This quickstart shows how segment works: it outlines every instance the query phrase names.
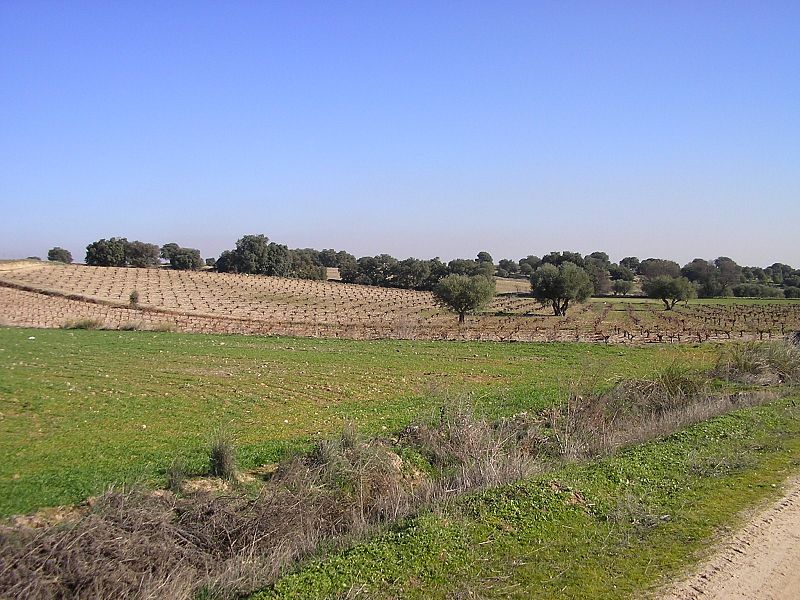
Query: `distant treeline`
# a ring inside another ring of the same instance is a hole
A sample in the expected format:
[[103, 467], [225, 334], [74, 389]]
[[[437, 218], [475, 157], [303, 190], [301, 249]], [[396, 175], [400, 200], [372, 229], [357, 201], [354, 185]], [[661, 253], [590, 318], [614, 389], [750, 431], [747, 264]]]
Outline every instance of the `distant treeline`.
[[[691, 283], [692, 294], [702, 298], [731, 296], [775, 298], [800, 298], [800, 270], [783, 263], [776, 263], [764, 268], [739, 265], [729, 257], [720, 257], [712, 261], [697, 258], [683, 266], [669, 259], [626, 257], [617, 263], [611, 262], [606, 252], [596, 252], [586, 255], [570, 251], [552, 252], [541, 257], [530, 255], [519, 260], [501, 259], [496, 263], [488, 252], [479, 252], [475, 259], [456, 259], [445, 263], [437, 257], [425, 260], [410, 258], [400, 260], [387, 254], [357, 258], [348, 252], [331, 249], [290, 249], [285, 245], [272, 242], [264, 235], [245, 235], [237, 241], [234, 249], [225, 251], [217, 258], [202, 259], [199, 250], [169, 243], [162, 246], [123, 238], [102, 239], [87, 245], [85, 263], [91, 266], [156, 267], [166, 260], [172, 268], [195, 270], [210, 266], [220, 272], [253, 274], [321, 280], [326, 279], [326, 267], [338, 268], [342, 282], [420, 290], [432, 290], [440, 280], [450, 274], [495, 276], [530, 279], [539, 268], [548, 264], [558, 267], [570, 262], [588, 273], [595, 295], [630, 293], [637, 278], [644, 282], [666, 277]], [[56, 246], [48, 254], [48, 260], [72, 262], [70, 253]]]

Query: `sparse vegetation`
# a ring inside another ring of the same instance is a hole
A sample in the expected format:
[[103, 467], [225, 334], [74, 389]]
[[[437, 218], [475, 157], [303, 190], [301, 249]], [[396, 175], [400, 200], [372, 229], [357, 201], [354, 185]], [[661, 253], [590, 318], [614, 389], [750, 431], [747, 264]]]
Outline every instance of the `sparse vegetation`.
[[573, 598], [616, 600], [650, 597], [665, 580], [688, 566], [715, 541], [718, 530], [736, 525], [738, 512], [772, 496], [787, 474], [795, 470], [800, 451], [798, 408], [789, 400], [762, 407], [745, 409], [695, 425], [663, 440], [623, 449], [606, 458], [551, 469], [522, 481], [469, 495], [439, 510], [423, 514], [384, 534], [325, 556], [278, 580], [275, 585], [254, 596], [254, 600], [336, 598], [351, 592], [379, 600], [407, 596], [418, 598], [469, 597], [468, 590], [480, 590], [488, 597], [514, 597], [520, 593], [532, 599]]
[[72, 329], [95, 330], [104, 328], [104, 324], [100, 319], [87, 318], [81, 319], [69, 320], [63, 323], [61, 329]]
[[173, 460], [166, 472], [166, 488], [174, 494], [178, 494], [182, 492], [184, 483], [187, 478], [187, 469], [185, 461], [179, 457]]

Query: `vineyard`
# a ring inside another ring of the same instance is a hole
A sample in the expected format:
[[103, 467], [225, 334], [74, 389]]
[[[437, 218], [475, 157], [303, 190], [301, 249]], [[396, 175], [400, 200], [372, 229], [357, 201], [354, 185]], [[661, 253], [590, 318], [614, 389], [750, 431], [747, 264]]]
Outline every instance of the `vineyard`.
[[[777, 338], [800, 329], [800, 303], [784, 301], [769, 303], [704, 303], [696, 301], [665, 312], [660, 302], [647, 302], [640, 299], [600, 299], [572, 307], [567, 317], [555, 317], [526, 294], [500, 294], [484, 312], [469, 317], [461, 327], [454, 315], [437, 306], [429, 292], [270, 277], [157, 269], [106, 268], [43, 263], [13, 263], [0, 266], [0, 324], [54, 328], [83, 320], [110, 329], [170, 329], [189, 332], [288, 335], [358, 339], [394, 338], [401, 339], [523, 341], [576, 341], [632, 344]], [[133, 291], [139, 295], [135, 304], [129, 300]]]

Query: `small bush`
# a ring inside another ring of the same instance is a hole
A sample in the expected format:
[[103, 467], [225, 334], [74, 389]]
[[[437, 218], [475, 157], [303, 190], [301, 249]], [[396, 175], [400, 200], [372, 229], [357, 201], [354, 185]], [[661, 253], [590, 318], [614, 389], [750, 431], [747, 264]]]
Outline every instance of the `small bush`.
[[83, 318], [81, 319], [69, 320], [62, 325], [61, 329], [72, 329], [95, 330], [101, 329], [105, 326], [102, 320], [93, 318]]
[[235, 481], [237, 477], [238, 473], [235, 448], [230, 436], [223, 431], [219, 431], [215, 435], [211, 445], [209, 457], [209, 471], [211, 475], [216, 476], [229, 481]]
[[174, 323], [166, 322], [158, 322], [149, 329], [154, 332], [175, 332], [179, 329], [177, 327]]
[[130, 306], [134, 307], [138, 306], [140, 297], [139, 292], [135, 290], [131, 292], [129, 296], [129, 300]]
[[131, 321], [124, 323], [120, 324], [119, 329], [121, 331], [137, 331], [142, 329], [142, 322], [135, 322]]
[[182, 491], [182, 487], [187, 475], [186, 470], [186, 466], [183, 460], [177, 457], [169, 466], [166, 472], [167, 488], [174, 493], [179, 493]]

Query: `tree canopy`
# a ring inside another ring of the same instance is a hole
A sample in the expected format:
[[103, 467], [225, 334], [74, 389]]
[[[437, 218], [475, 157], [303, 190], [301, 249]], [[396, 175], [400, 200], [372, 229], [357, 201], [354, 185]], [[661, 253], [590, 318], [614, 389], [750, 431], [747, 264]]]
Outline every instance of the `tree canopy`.
[[694, 285], [685, 277], [673, 277], [666, 275], [661, 275], [644, 281], [642, 287], [644, 292], [648, 297], [662, 300], [666, 310], [671, 310], [679, 301], [688, 300], [696, 295]]
[[72, 263], [73, 259], [71, 253], [67, 250], [63, 248], [59, 247], [54, 247], [48, 251], [47, 260], [53, 262]]
[[582, 302], [588, 299], [593, 292], [593, 286], [589, 274], [583, 269], [571, 262], [564, 262], [558, 267], [549, 263], [543, 264], [535, 270], [531, 277], [532, 295], [544, 305], [550, 303], [556, 316], [565, 316], [571, 301]]
[[496, 291], [494, 280], [480, 275], [466, 276], [468, 275], [451, 274], [441, 279], [436, 285], [433, 290], [434, 297], [439, 304], [457, 313], [459, 318], [459, 324], [464, 323], [466, 314], [476, 311], [488, 304], [494, 296]]
[[199, 249], [187, 248], [179, 248], [171, 251], [169, 260], [172, 268], [180, 270], [197, 270], [202, 269], [205, 263], [202, 258]]
[[126, 247], [128, 240], [124, 238], [113, 238], [107, 239], [103, 239], [90, 243], [86, 249], [85, 263], [90, 266], [121, 267], [126, 266]]

